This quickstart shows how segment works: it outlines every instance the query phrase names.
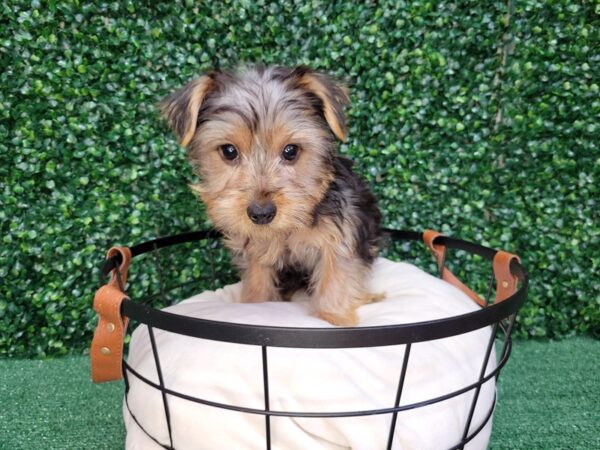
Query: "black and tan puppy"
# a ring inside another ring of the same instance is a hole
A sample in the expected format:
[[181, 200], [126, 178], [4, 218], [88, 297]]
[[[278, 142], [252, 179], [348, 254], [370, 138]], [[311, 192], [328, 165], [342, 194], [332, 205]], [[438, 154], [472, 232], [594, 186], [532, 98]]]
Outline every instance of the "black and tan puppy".
[[352, 171], [351, 161], [336, 154], [336, 137], [345, 141], [346, 129], [343, 110], [349, 101], [347, 91], [329, 78], [305, 67], [291, 68], [257, 66], [230, 73], [215, 71], [192, 81], [162, 101], [162, 112], [179, 139], [182, 146], [187, 148], [190, 160], [201, 181], [193, 187], [205, 203], [211, 221], [226, 237], [225, 241], [242, 273], [242, 301], [253, 302], [287, 299], [298, 289], [305, 288], [310, 295], [315, 314], [335, 325], [350, 326], [357, 323], [356, 307], [382, 297], [366, 291], [371, 265], [378, 252], [381, 216], [374, 196]]

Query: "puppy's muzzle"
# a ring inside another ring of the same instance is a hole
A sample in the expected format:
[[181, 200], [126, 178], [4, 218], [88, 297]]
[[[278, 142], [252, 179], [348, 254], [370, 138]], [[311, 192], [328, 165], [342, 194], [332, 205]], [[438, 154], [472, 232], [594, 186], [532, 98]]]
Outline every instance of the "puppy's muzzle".
[[277, 209], [275, 205], [271, 202], [260, 204], [254, 201], [247, 209], [247, 213], [252, 222], [256, 224], [262, 225], [270, 223], [276, 215]]

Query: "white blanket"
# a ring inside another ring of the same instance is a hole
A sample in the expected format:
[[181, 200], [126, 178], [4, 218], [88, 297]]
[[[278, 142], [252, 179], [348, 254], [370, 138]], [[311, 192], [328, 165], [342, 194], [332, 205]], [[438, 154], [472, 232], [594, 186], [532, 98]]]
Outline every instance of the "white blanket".
[[[268, 348], [271, 409], [287, 411], [348, 411], [393, 407], [405, 346], [331, 350]], [[261, 348], [192, 338], [154, 329], [165, 384], [169, 389], [211, 401], [260, 409], [264, 408]], [[459, 290], [411, 265], [379, 258], [375, 263], [371, 283], [371, 292], [385, 292], [384, 301], [363, 306], [358, 310], [360, 327], [418, 322], [442, 318], [474, 311], [480, 308]], [[413, 344], [400, 405], [410, 404], [452, 392], [476, 381], [482, 365], [491, 330], [487, 328], [454, 337]], [[265, 417], [206, 406], [168, 395], [174, 448], [180, 450], [203, 449], [265, 449]], [[385, 449], [388, 437], [391, 414], [349, 418], [271, 418], [272, 449]], [[310, 315], [305, 294], [296, 295], [293, 302], [275, 302], [255, 304], [239, 304], [240, 283], [216, 291], [204, 292], [166, 309], [174, 313], [213, 320], [265, 325], [308, 327], [331, 327], [331, 325]], [[460, 441], [473, 396], [471, 391], [440, 403], [398, 413], [393, 449], [446, 449]], [[140, 423], [161, 443], [170, 445], [161, 393], [130, 374], [129, 406]], [[146, 326], [140, 326], [134, 331], [129, 348], [128, 363], [145, 377], [159, 383]], [[160, 448], [138, 426], [124, 406], [124, 418], [127, 430], [126, 448], [145, 450]], [[479, 426], [494, 401], [495, 384], [493, 378], [482, 387], [470, 430]], [[491, 429], [491, 421], [466, 448], [486, 449]], [[495, 368], [495, 355], [492, 351], [486, 374]]]

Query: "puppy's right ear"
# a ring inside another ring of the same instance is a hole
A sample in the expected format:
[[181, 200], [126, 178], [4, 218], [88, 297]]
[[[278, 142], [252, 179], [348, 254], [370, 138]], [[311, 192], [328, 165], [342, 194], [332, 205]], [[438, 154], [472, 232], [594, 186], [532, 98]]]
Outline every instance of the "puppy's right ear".
[[170, 127], [176, 135], [182, 147], [187, 147], [192, 140], [196, 130], [199, 110], [207, 95], [214, 86], [214, 76], [210, 75], [205, 75], [190, 82], [164, 99], [160, 104], [161, 115], [166, 119]]

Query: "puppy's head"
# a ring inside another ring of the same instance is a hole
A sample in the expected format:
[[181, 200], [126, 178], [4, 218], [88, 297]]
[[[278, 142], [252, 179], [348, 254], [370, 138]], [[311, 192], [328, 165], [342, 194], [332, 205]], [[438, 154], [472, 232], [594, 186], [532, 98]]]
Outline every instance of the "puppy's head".
[[205, 202], [209, 216], [216, 227], [228, 234], [247, 236], [261, 235], [265, 237], [281, 232], [289, 232], [312, 224], [314, 208], [322, 199], [333, 177], [332, 166], [336, 146], [335, 137], [345, 141], [346, 131], [343, 110], [349, 100], [346, 90], [324, 75], [315, 73], [304, 67], [292, 69], [280, 67], [263, 68], [259, 66], [235, 73], [213, 72], [194, 80], [165, 99], [161, 105], [162, 113], [176, 134], [182, 146], [187, 147], [190, 160], [201, 181], [193, 187]]

